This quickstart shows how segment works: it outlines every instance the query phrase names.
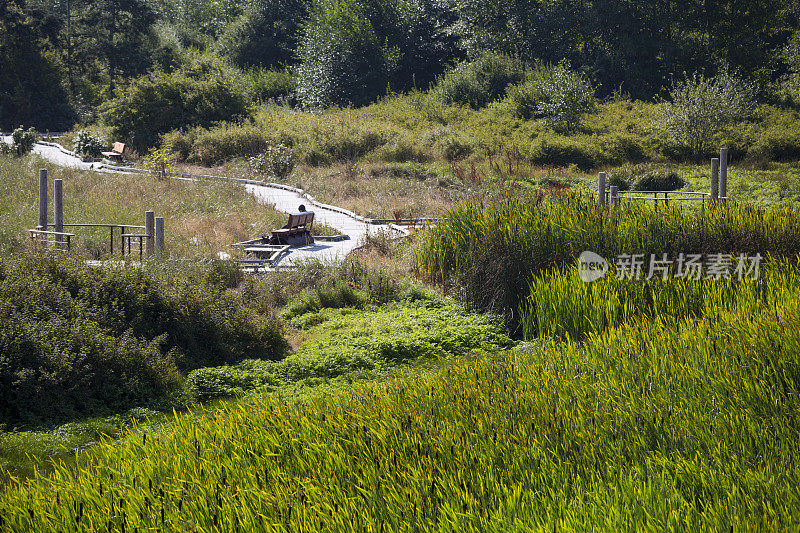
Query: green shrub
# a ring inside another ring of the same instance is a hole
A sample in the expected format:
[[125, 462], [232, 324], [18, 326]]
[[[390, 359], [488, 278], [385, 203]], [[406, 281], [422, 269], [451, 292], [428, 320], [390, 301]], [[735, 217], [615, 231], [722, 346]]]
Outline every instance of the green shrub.
[[726, 72], [722, 72], [715, 77], [710, 78], [698, 73], [674, 83], [670, 93], [670, 101], [663, 104], [663, 123], [668, 134], [674, 142], [689, 149], [693, 155], [698, 157], [707, 154], [714, 145], [716, 138], [725, 126], [750, 118], [756, 109], [755, 96], [755, 86]]
[[198, 129], [193, 132], [194, 140], [192, 150], [187, 160], [208, 166], [239, 157], [255, 156], [265, 151], [270, 145], [270, 141], [263, 130], [249, 124], [240, 125], [228, 124], [223, 124], [211, 129]]
[[635, 177], [633, 189], [639, 191], [672, 191], [677, 190], [685, 186], [686, 182], [673, 171], [650, 171]]
[[594, 139], [589, 139], [573, 137], [551, 136], [543, 136], [532, 143], [528, 157], [532, 163], [544, 165], [567, 166], [574, 165], [583, 170], [588, 170], [609, 162], [603, 156], [602, 149]]
[[294, 168], [296, 163], [296, 159], [293, 149], [283, 144], [278, 143], [268, 146], [265, 152], [249, 159], [249, 163], [252, 170], [260, 174], [267, 174], [283, 179], [290, 175]]
[[277, 381], [270, 365], [258, 360], [249, 360], [233, 366], [209, 367], [195, 370], [188, 375], [185, 384], [186, 390], [189, 396], [196, 401], [205, 402], [221, 398], [242, 396], [251, 391], [258, 389], [275, 385]]
[[259, 68], [248, 71], [255, 97], [262, 102], [275, 102], [281, 104], [293, 104], [296, 98], [297, 80], [297, 76], [287, 71], [269, 70], [263, 68]]
[[566, 64], [562, 63], [554, 66], [541, 66], [532, 71], [525, 82], [510, 89], [509, 94], [513, 110], [517, 116], [526, 120], [533, 118], [545, 118], [546, 123], [558, 131], [572, 131], [576, 129], [583, 115], [594, 111], [596, 107], [595, 92], [590, 82], [582, 75], [569, 69]]
[[438, 100], [445, 104], [457, 104], [466, 105], [476, 109], [482, 108], [490, 102], [502, 98], [505, 94], [508, 86], [522, 81], [525, 75], [525, 67], [521, 62], [505, 55], [489, 52], [485, 52], [474, 61], [460, 63], [440, 77], [430, 91], [430, 97]]
[[173, 130], [189, 126], [207, 127], [214, 123], [248, 115], [251, 98], [248, 84], [243, 84], [239, 81], [244, 75], [214, 56], [194, 56], [188, 64], [171, 73], [154, 71], [133, 80], [120, 95], [106, 105], [102, 120], [111, 127], [114, 138], [123, 140], [142, 153], [157, 143], [159, 136]]
[[29, 154], [33, 149], [37, 140], [36, 130], [32, 127], [26, 130], [21, 125], [12, 132], [12, 142], [11, 149], [14, 154], [18, 157]]
[[107, 148], [107, 142], [102, 138], [93, 134], [87, 130], [81, 130], [76, 133], [72, 147], [74, 152], [85, 157], [99, 157], [103, 151]]
[[90, 268], [76, 258], [20, 254], [0, 260], [0, 339], [0, 385], [5, 393], [0, 398], [0, 423], [33, 425], [124, 410], [135, 405], [158, 405], [171, 402], [180, 392], [181, 372], [204, 366], [236, 362], [246, 358], [278, 359], [285, 354], [286, 344], [276, 317], [260, 315], [224, 289], [236, 282], [219, 275], [220, 271], [182, 265], [145, 268]]

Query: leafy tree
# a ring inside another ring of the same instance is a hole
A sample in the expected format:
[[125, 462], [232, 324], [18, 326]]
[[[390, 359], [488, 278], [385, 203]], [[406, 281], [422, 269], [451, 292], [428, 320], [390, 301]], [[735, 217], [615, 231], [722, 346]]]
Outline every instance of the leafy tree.
[[33, 26], [32, 22], [13, 0], [4, 1], [0, 5], [0, 129], [10, 129], [22, 123], [32, 125], [40, 129], [64, 129], [70, 125], [74, 116], [62, 83], [63, 76], [57, 60], [44, 47]]
[[298, 69], [298, 96], [303, 105], [310, 107], [323, 107], [331, 105], [365, 105], [385, 91], [388, 83], [392, 56], [380, 40], [363, 7], [354, 0], [318, 0], [313, 6], [298, 54], [301, 60]]
[[755, 85], [744, 80], [737, 78], [725, 71], [714, 77], [710, 78], [697, 73], [674, 84], [670, 94], [671, 101], [664, 104], [664, 122], [668, 133], [674, 141], [690, 150], [692, 154], [698, 157], [707, 154], [716, 136], [724, 126], [749, 118], [755, 110]]
[[301, 33], [302, 25], [308, 14], [308, 6], [306, 0], [260, 0], [258, 4], [238, 18], [234, 23], [229, 26], [221, 37], [218, 46], [219, 52], [240, 67], [279, 67], [294, 63], [295, 53]]

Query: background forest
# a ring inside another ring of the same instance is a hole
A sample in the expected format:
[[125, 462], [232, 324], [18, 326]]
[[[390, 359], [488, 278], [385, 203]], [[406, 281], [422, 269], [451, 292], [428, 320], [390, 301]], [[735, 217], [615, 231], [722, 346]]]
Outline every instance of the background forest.
[[[799, 4], [767, 0], [658, 0], [646, 3], [626, 0], [500, 0], [492, 3], [475, 0], [170, 0], [9, 0], [0, 4], [0, 129], [9, 130], [22, 124], [44, 130], [68, 130], [73, 124], [103, 121], [118, 126], [122, 115], [136, 113], [136, 98], [167, 113], [161, 123], [130, 126], [149, 129], [151, 135], [190, 125], [194, 126], [251, 116], [257, 103], [283, 97], [294, 106], [312, 108], [369, 104], [387, 93], [427, 89], [449, 68], [492, 51], [529, 65], [563, 63], [590, 83], [600, 98], [614, 94], [649, 101], [667, 97], [670, 87], [688, 73], [744, 75], [754, 87], [761, 102], [791, 104], [797, 99], [800, 70]], [[156, 143], [154, 138], [134, 139], [140, 148]]]

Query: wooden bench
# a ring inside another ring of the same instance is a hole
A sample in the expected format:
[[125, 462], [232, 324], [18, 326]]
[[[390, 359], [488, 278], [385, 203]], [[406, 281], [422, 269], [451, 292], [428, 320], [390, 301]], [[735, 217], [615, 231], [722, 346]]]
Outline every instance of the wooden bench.
[[279, 229], [272, 231], [269, 240], [269, 244], [275, 244], [295, 246], [311, 244], [314, 242], [311, 232], [314, 220], [314, 211], [307, 211], [298, 213], [290, 214], [286, 225]]
[[121, 161], [125, 150], [125, 144], [123, 143], [115, 142], [112, 151], [102, 152], [100, 153], [106, 158], [117, 161]]

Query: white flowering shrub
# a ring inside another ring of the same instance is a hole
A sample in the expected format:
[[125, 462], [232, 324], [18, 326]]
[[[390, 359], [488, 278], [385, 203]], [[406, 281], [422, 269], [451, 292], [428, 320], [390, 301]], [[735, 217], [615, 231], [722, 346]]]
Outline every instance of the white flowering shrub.
[[85, 157], [98, 157], [107, 145], [106, 141], [102, 138], [93, 134], [87, 130], [80, 130], [77, 133], [73, 141], [73, 151], [78, 154]]
[[254, 173], [261, 174], [267, 174], [275, 176], [279, 178], [285, 178], [292, 172], [296, 164], [296, 158], [292, 149], [286, 145], [278, 143], [267, 147], [266, 151], [256, 156], [249, 159], [250, 166]]
[[524, 119], [544, 118], [549, 125], [558, 131], [574, 131], [579, 124], [582, 116], [595, 110], [596, 106], [595, 92], [589, 80], [562, 63], [554, 66], [542, 66], [533, 71], [526, 82], [516, 86], [509, 91], [511, 102], [517, 116]]
[[20, 157], [31, 152], [36, 142], [36, 130], [32, 127], [25, 131], [24, 126], [20, 126], [12, 132], [12, 144], [11, 151], [16, 155]]
[[715, 136], [720, 133], [723, 127], [750, 118], [756, 110], [755, 85], [723, 71], [713, 78], [697, 73], [674, 84], [670, 92], [670, 101], [663, 104], [663, 122], [668, 135], [675, 143], [690, 150], [693, 155], [698, 157], [708, 153], [715, 142]]

